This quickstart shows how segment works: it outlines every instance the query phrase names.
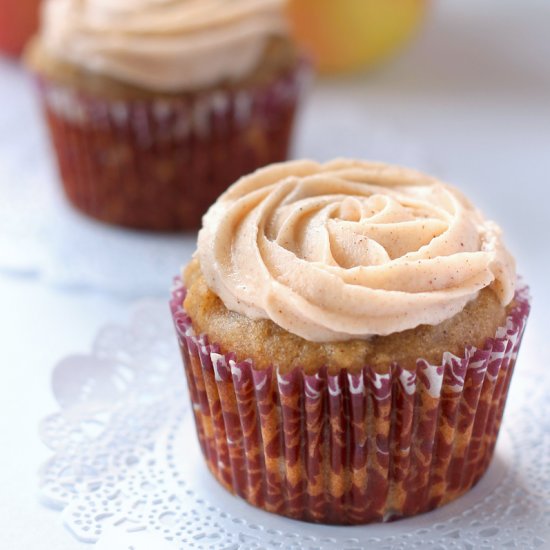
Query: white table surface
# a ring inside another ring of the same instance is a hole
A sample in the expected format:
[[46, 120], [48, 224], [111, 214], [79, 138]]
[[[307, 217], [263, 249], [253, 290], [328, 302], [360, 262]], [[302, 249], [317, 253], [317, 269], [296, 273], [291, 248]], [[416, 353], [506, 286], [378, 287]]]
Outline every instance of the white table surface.
[[[347, 94], [364, 96], [364, 108], [391, 121], [392, 126], [418, 142], [440, 168], [442, 175], [460, 185], [488, 215], [501, 222], [520, 270], [531, 285], [535, 304], [524, 344], [532, 349], [548, 349], [546, 311], [550, 304], [547, 280], [549, 271], [550, 135], [550, 3], [544, 0], [493, 0], [480, 3], [472, 0], [447, 0], [437, 3], [423, 33], [399, 59], [366, 76], [321, 82], [314, 92], [303, 122], [308, 129], [323, 122], [314, 109], [332, 98], [338, 101]], [[57, 409], [49, 385], [52, 366], [65, 355], [87, 351], [97, 329], [106, 323], [123, 321], [129, 317], [132, 301], [101, 293], [69, 291], [52, 288], [34, 278], [18, 278], [0, 274], [0, 436], [0, 546], [1, 550], [51, 548], [62, 550], [84, 547], [62, 528], [60, 516], [39, 504], [36, 471], [49, 454], [38, 438], [37, 425], [42, 417]], [[346, 155], [335, 143], [335, 155]]]

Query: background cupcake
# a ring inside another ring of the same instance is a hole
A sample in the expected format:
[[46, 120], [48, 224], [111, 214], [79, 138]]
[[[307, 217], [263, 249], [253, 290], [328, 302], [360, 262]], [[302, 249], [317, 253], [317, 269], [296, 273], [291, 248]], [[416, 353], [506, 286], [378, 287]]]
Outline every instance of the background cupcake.
[[208, 205], [236, 178], [260, 166], [286, 158], [305, 65], [288, 36], [282, 0], [205, 0], [108, 2], [101, 0], [50, 0], [45, 3], [41, 32], [28, 52], [28, 62], [39, 77], [40, 88], [66, 194], [75, 207], [100, 220], [132, 227], [165, 230], [195, 228]]
[[314, 522], [352, 524], [389, 520], [424, 512], [456, 499], [480, 479], [490, 463], [529, 306], [525, 288], [516, 288], [515, 263], [503, 244], [498, 226], [483, 217], [456, 189], [415, 171], [374, 163], [337, 161], [325, 165], [303, 161], [270, 166], [238, 181], [210, 208], [199, 236], [197, 254], [174, 289], [172, 305], [201, 446], [210, 470], [225, 487], [265, 510]]

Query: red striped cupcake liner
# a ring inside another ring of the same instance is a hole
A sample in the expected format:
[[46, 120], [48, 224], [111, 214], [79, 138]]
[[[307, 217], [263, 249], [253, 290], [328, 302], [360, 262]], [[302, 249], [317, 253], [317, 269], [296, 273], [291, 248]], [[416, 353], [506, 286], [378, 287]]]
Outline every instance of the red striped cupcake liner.
[[39, 87], [65, 193], [71, 203], [83, 213], [105, 222], [135, 228], [155, 230], [182, 230], [197, 229], [206, 210], [227, 187], [242, 176], [264, 165], [285, 160], [288, 155], [296, 110], [310, 71], [308, 62], [302, 61], [265, 84], [238, 89], [223, 87], [207, 91], [149, 99], [119, 100], [97, 97], [46, 77], [39, 77]]
[[195, 335], [189, 315], [182, 309], [186, 290], [177, 278], [170, 303], [184, 364], [200, 445], [210, 471], [225, 488], [259, 508], [296, 519], [329, 524], [360, 524], [393, 520], [429, 511], [455, 499], [468, 490], [481, 478], [490, 464], [500, 427], [509, 386], [530, 307], [527, 287], [520, 288], [515, 294], [515, 304], [502, 328], [480, 348], [466, 346], [462, 357], [445, 352], [440, 365], [432, 365], [420, 358], [413, 370], [405, 370], [394, 362], [383, 369], [366, 366], [356, 373], [343, 370], [333, 375], [324, 367], [312, 376], [297, 368], [283, 375], [276, 368], [256, 369], [251, 360], [238, 361], [234, 353], [222, 353], [218, 344], [209, 342], [207, 335]]

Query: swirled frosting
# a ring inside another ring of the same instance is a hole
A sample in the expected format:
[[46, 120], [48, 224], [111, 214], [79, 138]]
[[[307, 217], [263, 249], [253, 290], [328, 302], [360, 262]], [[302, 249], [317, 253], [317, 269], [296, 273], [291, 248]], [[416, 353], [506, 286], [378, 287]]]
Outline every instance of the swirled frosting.
[[46, 48], [57, 57], [92, 71], [107, 75], [125, 82], [155, 90], [170, 91], [194, 89], [211, 85], [226, 79], [237, 80], [253, 70], [259, 61], [269, 37], [287, 33], [282, 0], [47, 0], [43, 9], [42, 41]]
[[455, 315], [485, 287], [491, 286], [504, 306], [514, 298], [515, 264], [502, 242], [499, 226], [488, 220], [455, 188], [416, 171], [377, 163], [338, 160], [322, 165], [307, 160], [271, 165], [239, 180], [222, 195], [205, 216], [199, 236], [197, 253], [206, 282], [229, 309], [255, 319], [267, 318], [288, 331], [313, 342], [340, 341], [398, 332], [424, 324], [435, 325]]

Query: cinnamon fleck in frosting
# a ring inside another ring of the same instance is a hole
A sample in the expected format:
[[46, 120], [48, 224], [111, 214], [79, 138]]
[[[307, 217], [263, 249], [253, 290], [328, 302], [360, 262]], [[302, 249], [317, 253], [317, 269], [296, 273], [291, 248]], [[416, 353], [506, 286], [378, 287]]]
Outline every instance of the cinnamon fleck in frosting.
[[348, 160], [338, 160], [325, 164], [301, 161], [271, 165], [239, 180], [222, 195], [204, 217], [203, 228], [199, 234], [197, 255], [207, 284], [221, 299], [227, 308], [253, 319], [270, 319], [285, 330], [313, 342], [345, 341], [395, 333], [425, 324], [436, 325], [454, 316], [484, 288], [491, 287], [503, 305], [509, 304], [514, 295], [515, 263], [502, 242], [499, 226], [488, 220], [455, 188], [416, 171], [389, 165]]

